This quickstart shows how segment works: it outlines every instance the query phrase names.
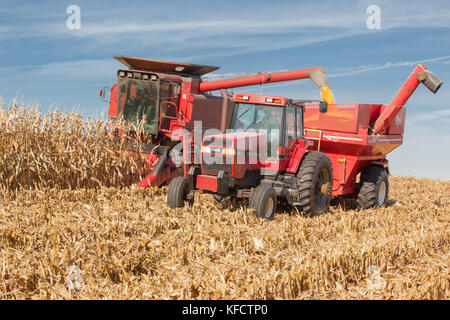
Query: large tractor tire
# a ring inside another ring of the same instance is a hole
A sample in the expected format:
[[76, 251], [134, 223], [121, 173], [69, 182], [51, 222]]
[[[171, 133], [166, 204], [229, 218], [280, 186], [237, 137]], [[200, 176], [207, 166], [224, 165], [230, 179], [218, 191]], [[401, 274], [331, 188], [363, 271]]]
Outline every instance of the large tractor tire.
[[276, 211], [277, 203], [277, 199], [275, 190], [271, 187], [266, 185], [260, 185], [253, 190], [250, 199], [250, 206], [255, 212], [256, 216], [270, 220], [272, 220]]
[[170, 208], [180, 208], [185, 206], [185, 202], [188, 201], [187, 198], [189, 191], [189, 186], [187, 178], [178, 176], [174, 178], [169, 185], [167, 199], [167, 203]]
[[377, 208], [383, 206], [386, 202], [388, 198], [389, 185], [388, 176], [386, 169], [378, 166], [369, 166], [363, 170], [360, 177], [359, 190], [357, 200], [357, 204], [359, 209]]
[[331, 162], [327, 155], [323, 153], [315, 151], [310, 151], [303, 158], [297, 177], [297, 184], [299, 193], [300, 203], [299, 208], [305, 213], [310, 216], [320, 215], [328, 211], [332, 192], [333, 179]]

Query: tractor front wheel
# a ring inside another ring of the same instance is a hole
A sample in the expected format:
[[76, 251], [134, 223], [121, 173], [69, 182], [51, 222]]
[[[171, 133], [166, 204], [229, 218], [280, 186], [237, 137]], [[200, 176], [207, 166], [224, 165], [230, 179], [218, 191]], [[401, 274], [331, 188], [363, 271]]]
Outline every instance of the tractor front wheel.
[[300, 209], [310, 216], [320, 215], [328, 211], [332, 192], [333, 177], [332, 176], [332, 166], [330, 160], [327, 155], [321, 152], [314, 151], [310, 151], [303, 158], [297, 177], [297, 183], [300, 201]]
[[250, 200], [250, 206], [255, 212], [256, 216], [270, 220], [272, 220], [274, 216], [276, 209], [277, 203], [277, 199], [275, 191], [272, 187], [265, 185], [260, 185], [254, 189], [251, 195]]
[[167, 199], [167, 203], [170, 208], [180, 208], [185, 206], [185, 201], [188, 201], [189, 186], [187, 178], [178, 176], [174, 178], [169, 185]]
[[358, 208], [362, 209], [375, 208], [383, 206], [386, 202], [388, 198], [389, 185], [388, 176], [386, 169], [378, 166], [369, 166], [361, 173], [360, 182], [359, 184], [360, 188], [358, 193], [357, 202]]

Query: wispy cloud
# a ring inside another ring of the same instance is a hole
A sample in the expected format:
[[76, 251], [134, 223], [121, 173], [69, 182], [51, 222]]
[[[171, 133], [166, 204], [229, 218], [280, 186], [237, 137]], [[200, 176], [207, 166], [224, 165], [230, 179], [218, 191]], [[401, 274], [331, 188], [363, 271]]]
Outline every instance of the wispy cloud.
[[356, 67], [344, 68], [335, 69], [336, 73], [333, 73], [327, 76], [330, 77], [339, 77], [372, 71], [388, 69], [396, 67], [413, 66], [418, 64], [431, 63], [429, 62], [438, 63], [445, 63], [445, 64], [450, 62], [450, 55], [438, 57], [431, 58], [412, 61], [404, 61], [392, 63], [393, 62], [388, 62], [384, 64], [380, 65], [368, 65]]
[[61, 62], [57, 62], [40, 65], [9, 68], [0, 69], [4, 80], [0, 82], [0, 93], [6, 96], [10, 96], [17, 91], [21, 91], [28, 92], [38, 90], [54, 97], [58, 95], [58, 92], [48, 93], [57, 89], [79, 88], [99, 88], [105, 85], [109, 85], [115, 80], [115, 72], [121, 65], [113, 59], [88, 59], [86, 60], [76, 60]]
[[450, 109], [442, 109], [440, 110], [430, 111], [422, 113], [412, 115], [408, 120], [410, 124], [415, 124], [428, 121], [432, 121], [434, 122], [438, 121], [442, 121], [446, 122], [450, 124]]
[[[327, 78], [340, 77], [375, 71], [393, 68], [397, 67], [414, 66], [418, 64], [431, 63], [435, 63], [450, 64], [450, 55], [444, 56], [424, 59], [412, 61], [402, 61], [393, 63], [389, 62], [382, 64], [377, 65], [373, 64], [369, 65], [358, 66], [339, 68], [334, 69], [331, 73], [327, 73]], [[303, 82], [297, 81], [290, 82], [264, 86], [267, 88], [271, 88], [296, 85]]]
[[[39, 39], [50, 42], [66, 41], [68, 46], [82, 52], [97, 51], [109, 52], [119, 46], [125, 46], [127, 50], [151, 50], [159, 53], [163, 47], [169, 54], [177, 55], [186, 50], [195, 51], [199, 58], [215, 56], [227, 56], [296, 47], [369, 33], [375, 34], [366, 28], [367, 15], [365, 9], [370, 3], [366, 1], [354, 1], [346, 2], [326, 1], [319, 4], [315, 1], [289, 2], [239, 2], [239, 10], [232, 4], [225, 6], [219, 3], [202, 1], [194, 3], [187, 7], [183, 6], [183, 16], [179, 14], [181, 3], [146, 2], [134, 5], [110, 4], [105, 11], [105, 3], [95, 4], [80, 0], [82, 16], [82, 26], [80, 30], [68, 30], [65, 26], [66, 14], [64, 5], [44, 4], [41, 10], [32, 10], [23, 4], [22, 9], [11, 12], [6, 9], [4, 25], [0, 27], [0, 41], [15, 41], [19, 39]], [[438, 2], [428, 5], [429, 11], [417, 10], [423, 4], [406, 6], [400, 1], [382, 2], [382, 32], [395, 28], [409, 28], [450, 27], [450, 10], [445, 7], [445, 2]]]

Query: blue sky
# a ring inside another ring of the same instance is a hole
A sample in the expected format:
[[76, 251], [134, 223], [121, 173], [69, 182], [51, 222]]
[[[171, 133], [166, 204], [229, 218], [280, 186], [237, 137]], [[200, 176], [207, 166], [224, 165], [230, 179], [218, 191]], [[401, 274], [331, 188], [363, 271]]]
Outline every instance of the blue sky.
[[[219, 79], [222, 75], [284, 70], [318, 66], [324, 67], [337, 102], [388, 103], [417, 63], [424, 63], [446, 83], [435, 96], [421, 85], [407, 104], [407, 119], [403, 145], [389, 155], [392, 173], [450, 180], [450, 2], [444, 1], [371, 1], [197, 1], [190, 3], [183, 1], [18, 1], [0, 0], [0, 95], [6, 105], [15, 97], [27, 104], [39, 104], [42, 111], [52, 106], [64, 110], [76, 110], [88, 115], [106, 114], [108, 105], [98, 99], [98, 89], [113, 84], [116, 71], [122, 65], [113, 59], [112, 55], [125, 55], [172, 61], [216, 65], [222, 68], [211, 74]], [[319, 92], [313, 84], [307, 81], [261, 87], [250, 87], [240, 91], [269, 93], [296, 98], [319, 98]], [[66, 27], [66, 8], [71, 5], [78, 5], [81, 10], [81, 29], [72, 31]], [[381, 10], [381, 30], [369, 30], [366, 25], [368, 15], [365, 10], [371, 5], [378, 5]]]

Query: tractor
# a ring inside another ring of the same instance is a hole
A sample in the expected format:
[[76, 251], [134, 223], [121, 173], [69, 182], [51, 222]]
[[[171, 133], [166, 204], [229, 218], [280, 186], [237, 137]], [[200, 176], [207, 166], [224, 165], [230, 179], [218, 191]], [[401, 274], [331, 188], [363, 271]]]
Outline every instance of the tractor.
[[[313, 144], [304, 138], [304, 110], [306, 101], [299, 101], [276, 96], [255, 94], [236, 94], [234, 101], [234, 106], [228, 130], [225, 134], [205, 135], [201, 147], [201, 165], [191, 165], [186, 175], [174, 178], [168, 187], [167, 203], [171, 208], [181, 207], [193, 201], [195, 191], [200, 190], [207, 193], [213, 193], [218, 203], [226, 197], [241, 198], [249, 198], [249, 203], [257, 216], [268, 219], [273, 219], [277, 205], [277, 199], [284, 199], [290, 204], [311, 215], [317, 215], [327, 212], [332, 192], [333, 173], [331, 161], [325, 153], [307, 150]], [[320, 112], [327, 112], [327, 102], [319, 101]]]

